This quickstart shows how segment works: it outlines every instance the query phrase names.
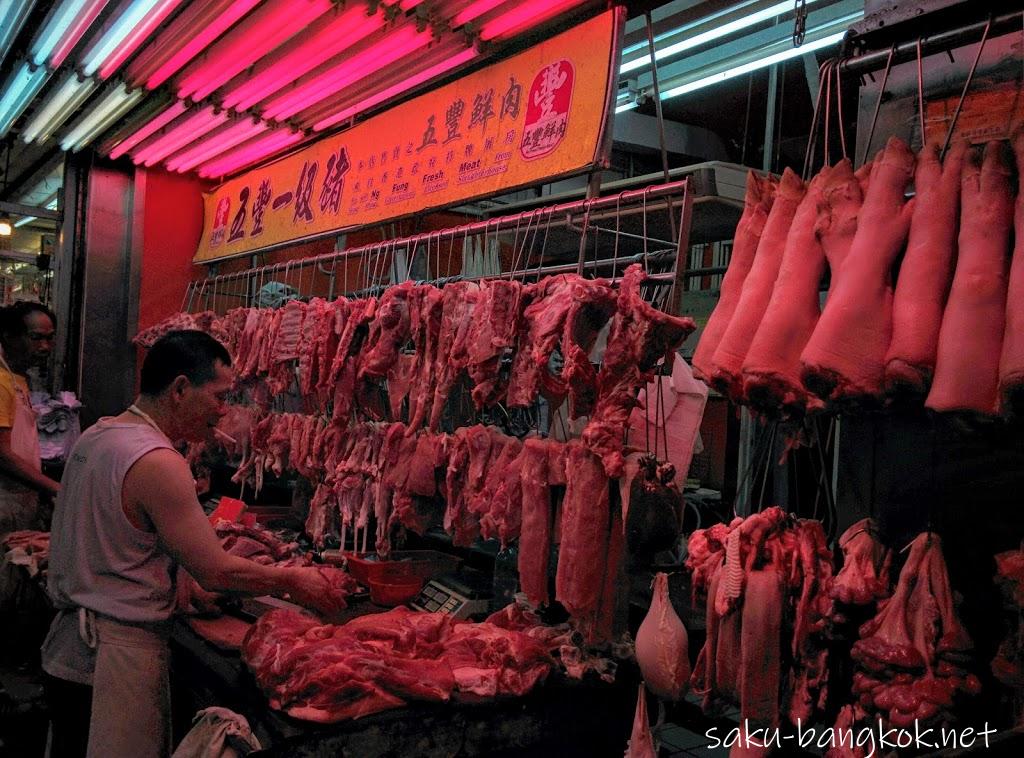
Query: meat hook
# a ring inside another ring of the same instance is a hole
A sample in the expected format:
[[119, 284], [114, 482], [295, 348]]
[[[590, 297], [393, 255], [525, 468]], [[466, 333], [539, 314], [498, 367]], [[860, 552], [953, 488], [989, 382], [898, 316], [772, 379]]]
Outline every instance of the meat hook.
[[916, 43], [917, 66], [918, 80], [918, 95], [919, 115], [921, 139], [921, 145], [924, 146], [926, 141], [924, 104], [923, 95], [923, 70], [922, 39], [918, 37]]
[[866, 163], [870, 154], [870, 150], [883, 96], [892, 65], [896, 47], [894, 43], [890, 48], [882, 80], [876, 101], [875, 107], [865, 145], [864, 155], [858, 166]]
[[971, 67], [949, 127], [940, 153], [940, 160], [943, 159], [949, 147], [966, 95], [968, 92], [981, 56], [985, 46], [992, 23], [992, 15], [990, 14], [982, 35], [977, 52]]

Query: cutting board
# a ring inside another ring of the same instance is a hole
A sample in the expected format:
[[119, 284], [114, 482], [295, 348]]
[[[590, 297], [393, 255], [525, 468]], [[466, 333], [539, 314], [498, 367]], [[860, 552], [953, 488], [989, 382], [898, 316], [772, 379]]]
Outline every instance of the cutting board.
[[243, 640], [252, 624], [236, 617], [226, 615], [221, 617], [211, 619], [193, 618], [188, 619], [189, 626], [199, 635], [215, 646], [224, 650], [236, 651], [240, 649]]

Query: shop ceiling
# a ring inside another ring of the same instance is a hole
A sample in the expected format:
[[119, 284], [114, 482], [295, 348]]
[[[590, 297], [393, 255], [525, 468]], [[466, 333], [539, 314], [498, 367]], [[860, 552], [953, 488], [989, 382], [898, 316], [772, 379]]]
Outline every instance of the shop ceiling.
[[[41, 207], [56, 207], [62, 154], [89, 148], [111, 158], [125, 157], [138, 165], [219, 179], [323, 136], [462, 72], [526, 46], [556, 29], [567, 28], [606, 7], [600, 0], [347, 0], [62, 0], [53, 3], [26, 0], [0, 2], [0, 134], [6, 152], [0, 199]], [[806, 0], [806, 35], [803, 48], [793, 47], [794, 3], [771, 0], [675, 0], [666, 4], [630, 3], [616, 111], [650, 112], [653, 84], [644, 11], [651, 10], [657, 65], [667, 118], [672, 119], [674, 99], [762, 67], [836, 44], [845, 28], [863, 16], [863, 0]]]

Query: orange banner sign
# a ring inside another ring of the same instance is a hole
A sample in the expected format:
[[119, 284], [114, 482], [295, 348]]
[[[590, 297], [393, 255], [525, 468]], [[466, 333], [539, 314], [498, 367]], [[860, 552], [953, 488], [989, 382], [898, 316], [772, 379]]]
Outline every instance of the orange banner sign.
[[606, 160], [610, 146], [610, 105], [623, 19], [622, 10], [612, 10], [519, 54], [382, 113], [346, 131], [324, 139], [292, 155], [229, 180], [204, 197], [204, 229], [194, 261], [209, 262], [273, 246], [502, 193], [550, 179], [581, 173]]

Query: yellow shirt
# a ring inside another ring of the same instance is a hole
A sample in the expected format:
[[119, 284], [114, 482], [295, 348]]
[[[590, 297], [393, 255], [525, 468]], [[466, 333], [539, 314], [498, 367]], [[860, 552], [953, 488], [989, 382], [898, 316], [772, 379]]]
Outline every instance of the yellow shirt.
[[23, 392], [27, 397], [29, 390], [25, 377], [0, 369], [0, 428], [12, 428], [17, 408], [17, 403], [21, 402], [18, 396], [18, 391]]

